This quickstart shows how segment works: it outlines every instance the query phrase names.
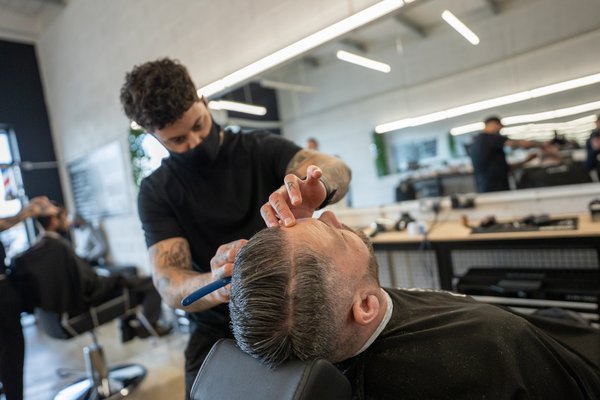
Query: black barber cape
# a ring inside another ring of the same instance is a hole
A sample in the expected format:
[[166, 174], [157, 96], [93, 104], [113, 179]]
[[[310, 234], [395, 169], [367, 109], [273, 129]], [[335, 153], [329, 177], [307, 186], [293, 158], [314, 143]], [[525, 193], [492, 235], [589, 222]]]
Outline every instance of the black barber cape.
[[[224, 139], [215, 162], [210, 166], [193, 168], [170, 157], [164, 160], [159, 168], [142, 182], [138, 199], [139, 213], [148, 247], [162, 240], [177, 237], [185, 237], [189, 243], [195, 270], [201, 272], [210, 272], [210, 260], [220, 245], [242, 238], [248, 239], [255, 233], [266, 226], [260, 214], [259, 208], [267, 201], [270, 194], [282, 185], [288, 163], [301, 148], [280, 136], [263, 131], [236, 134], [225, 129]], [[196, 323], [202, 327], [203, 331], [221, 337], [223, 329], [229, 331], [228, 306], [223, 304], [204, 312], [190, 314]]]
[[23, 293], [24, 309], [32, 313], [35, 307], [40, 307], [45, 310], [60, 313], [66, 312], [72, 315], [76, 315], [88, 309], [90, 305], [97, 304], [105, 300], [107, 295], [121, 288], [121, 276], [98, 276], [92, 268], [76, 255], [70, 243], [64, 239], [46, 234], [36, 244], [15, 258], [15, 280]]
[[[549, 400], [600, 399], [600, 369], [589, 361], [561, 344], [540, 329], [521, 317], [498, 307], [477, 302], [470, 298], [445, 292], [392, 290], [386, 289], [392, 299], [394, 307], [391, 319], [377, 339], [365, 352], [337, 365], [351, 381], [355, 399], [540, 399]], [[590, 328], [590, 332], [600, 335], [599, 331]]]

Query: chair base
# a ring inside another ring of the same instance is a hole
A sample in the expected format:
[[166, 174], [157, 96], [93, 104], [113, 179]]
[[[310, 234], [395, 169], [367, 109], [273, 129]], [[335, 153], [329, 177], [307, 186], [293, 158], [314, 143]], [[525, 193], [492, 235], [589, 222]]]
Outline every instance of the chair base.
[[110, 368], [108, 371], [108, 378], [110, 387], [110, 391], [109, 395], [105, 396], [100, 395], [90, 379], [86, 377], [74, 382], [61, 390], [55, 395], [54, 400], [95, 400], [102, 399], [113, 400], [125, 398], [131, 393], [133, 389], [139, 385], [144, 378], [147, 372], [145, 368], [138, 364], [125, 364]]

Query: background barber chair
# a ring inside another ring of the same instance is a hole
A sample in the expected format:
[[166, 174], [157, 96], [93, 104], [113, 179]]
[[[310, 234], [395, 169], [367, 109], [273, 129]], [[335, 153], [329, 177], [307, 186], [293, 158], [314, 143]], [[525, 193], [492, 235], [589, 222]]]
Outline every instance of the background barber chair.
[[[147, 370], [140, 364], [125, 364], [109, 367], [104, 356], [103, 350], [97, 339], [95, 328], [116, 318], [137, 312], [137, 307], [130, 307], [128, 294], [126, 292], [122, 295], [92, 308], [71, 318], [66, 313], [61, 314], [36, 308], [35, 313], [41, 326], [50, 337], [66, 340], [84, 333], [90, 333], [92, 340], [92, 344], [83, 348], [86, 369], [85, 376], [76, 381], [59, 391], [53, 399], [116, 399], [126, 397], [144, 378]], [[142, 314], [138, 312], [138, 318], [143, 318]]]
[[92, 344], [83, 348], [86, 367], [85, 376], [61, 390], [55, 395], [54, 400], [73, 399], [118, 399], [127, 396], [145, 377], [147, 369], [137, 364], [129, 364], [109, 367], [106, 362], [102, 348], [98, 342], [94, 329], [117, 318], [136, 314], [138, 318], [150, 332], [155, 332], [141, 312], [141, 308], [131, 303], [128, 290], [123, 290], [120, 295], [114, 296], [102, 303], [92, 306], [86, 305], [77, 268], [73, 268], [67, 261], [67, 254], [61, 254], [60, 249], [42, 245], [37, 245], [15, 258], [13, 267], [15, 279], [23, 292], [26, 303], [26, 309], [34, 309], [41, 326], [50, 337], [66, 340], [87, 332], [92, 336]]
[[331, 399], [342, 400], [351, 398], [351, 388], [349, 382], [338, 369], [329, 362], [322, 359], [304, 362], [298, 361], [287, 362], [276, 368], [271, 369], [257, 360], [241, 351], [232, 339], [220, 339], [213, 347], [204, 362], [197, 376], [191, 391], [191, 399], [196, 400], [222, 399], [271, 400], [286, 400]]

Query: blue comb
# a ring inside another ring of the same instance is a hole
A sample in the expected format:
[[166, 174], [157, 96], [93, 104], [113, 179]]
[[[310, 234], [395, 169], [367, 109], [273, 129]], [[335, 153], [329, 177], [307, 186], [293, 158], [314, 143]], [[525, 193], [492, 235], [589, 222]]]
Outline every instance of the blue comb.
[[182, 307], [188, 306], [196, 301], [209, 294], [225, 286], [231, 282], [231, 277], [227, 277], [220, 279], [202, 287], [198, 289], [189, 295], [184, 298], [181, 302]]

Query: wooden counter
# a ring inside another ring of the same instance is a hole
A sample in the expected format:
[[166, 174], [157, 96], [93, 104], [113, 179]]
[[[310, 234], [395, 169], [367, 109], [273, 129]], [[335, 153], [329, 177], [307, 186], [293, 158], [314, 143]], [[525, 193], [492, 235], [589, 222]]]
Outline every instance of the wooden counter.
[[[457, 221], [438, 221], [428, 235], [429, 242], [452, 242], [504, 240], [560, 238], [595, 237], [600, 237], [600, 222], [592, 222], [589, 214], [574, 215], [560, 215], [555, 218], [566, 217], [578, 217], [578, 229], [574, 230], [559, 230], [493, 233], [471, 233], [471, 229], [466, 227]], [[412, 243], [421, 243], [424, 238], [422, 235], [410, 236], [406, 230], [401, 232], [386, 232], [380, 233], [372, 239], [373, 244]], [[431, 223], [427, 227], [429, 230]]]
[[[454, 284], [470, 268], [476, 267], [495, 268], [505, 267], [514, 268], [542, 268], [563, 269], [586, 268], [595, 269], [600, 268], [600, 222], [592, 222], [589, 214], [552, 216], [553, 218], [568, 217], [578, 217], [578, 230], [533, 231], [502, 233], [473, 233], [459, 222], [444, 220], [443, 212], [439, 220], [427, 236], [427, 241], [422, 235], [410, 236], [407, 231], [397, 232], [383, 232], [372, 238], [374, 248], [387, 265], [390, 277], [398, 276], [413, 268], [419, 268], [425, 264], [435, 266], [437, 274], [431, 287], [437, 287], [447, 290], [454, 290]], [[425, 257], [426, 252], [431, 257], [429, 262], [415, 262], [415, 257]], [[391, 284], [403, 287], [405, 282], [392, 279]], [[401, 263], [403, 253], [413, 260]], [[474, 226], [478, 221], [470, 221]]]

